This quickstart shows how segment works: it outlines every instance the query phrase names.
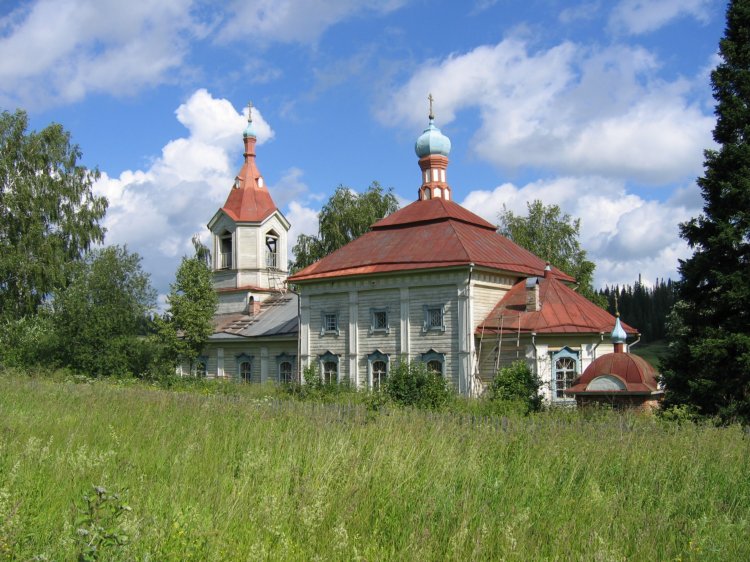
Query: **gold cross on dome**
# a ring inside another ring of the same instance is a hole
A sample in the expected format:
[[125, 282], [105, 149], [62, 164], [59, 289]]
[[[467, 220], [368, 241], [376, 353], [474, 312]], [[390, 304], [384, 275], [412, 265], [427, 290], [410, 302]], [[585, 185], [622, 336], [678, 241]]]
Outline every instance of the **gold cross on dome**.
[[616, 316], [618, 316], [619, 318], [619, 316], [618, 297], [616, 292], [615, 291], [614, 297], [614, 301]]
[[427, 98], [429, 102], [429, 119], [434, 119], [433, 107], [433, 103], [434, 99], [431, 93], [430, 93]]
[[252, 111], [253, 105], [251, 101], [249, 101], [247, 105], [248, 109], [248, 122], [252, 122]]

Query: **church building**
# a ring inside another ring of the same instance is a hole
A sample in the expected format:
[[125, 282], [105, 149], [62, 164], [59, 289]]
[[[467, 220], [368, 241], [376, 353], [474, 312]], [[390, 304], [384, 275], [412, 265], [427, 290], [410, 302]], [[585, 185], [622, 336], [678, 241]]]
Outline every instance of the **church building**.
[[[598, 355], [613, 351], [612, 344], [604, 339], [616, 319], [574, 291], [575, 280], [496, 232], [497, 227], [454, 202], [447, 174], [451, 142], [435, 125], [431, 110], [428, 125], [416, 142], [415, 149], [420, 170], [420, 185], [414, 202], [374, 224], [367, 233], [288, 279], [300, 289], [300, 366], [316, 365], [326, 381], [347, 381], [360, 388], [375, 388], [386, 378], [392, 365], [400, 360], [421, 361], [444, 376], [461, 395], [479, 396], [500, 368], [518, 360], [526, 360], [543, 381], [545, 398], [550, 402], [573, 402], [565, 391]], [[637, 331], [623, 323], [623, 329], [632, 336]]]
[[[225, 203], [208, 224], [212, 237], [214, 282], [220, 301], [214, 331], [200, 364], [206, 376], [231, 377], [253, 382], [301, 380], [299, 375], [306, 366], [316, 366], [326, 382], [347, 382], [358, 388], [376, 388], [387, 379], [389, 371], [399, 360], [420, 361], [444, 376], [459, 394], [478, 397], [499, 369], [517, 360], [526, 360], [544, 382], [543, 394], [550, 403], [575, 403], [574, 395], [565, 392], [598, 356], [613, 352], [613, 343], [606, 338], [616, 318], [576, 293], [574, 279], [497, 233], [497, 227], [454, 202], [447, 174], [451, 142], [436, 126], [431, 110], [428, 125], [414, 145], [420, 170], [416, 201], [375, 223], [369, 232], [287, 279], [287, 236], [290, 224], [275, 205], [255, 162], [255, 133], [251, 116], [244, 136], [245, 160]], [[636, 330], [622, 323], [626, 337], [636, 335]], [[296, 286], [299, 295], [287, 289], [287, 284]]]

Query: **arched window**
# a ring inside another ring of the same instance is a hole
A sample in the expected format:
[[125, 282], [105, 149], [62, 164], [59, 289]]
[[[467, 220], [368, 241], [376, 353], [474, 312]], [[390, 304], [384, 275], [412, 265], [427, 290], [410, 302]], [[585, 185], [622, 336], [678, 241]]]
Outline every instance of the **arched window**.
[[552, 359], [554, 372], [553, 389], [553, 400], [569, 400], [572, 399], [563, 392], [572, 386], [580, 371], [579, 364], [579, 354], [567, 347], [566, 347], [553, 354]]
[[279, 267], [278, 243], [279, 237], [277, 233], [273, 230], [269, 230], [265, 236], [265, 245], [266, 267], [274, 269]]
[[235, 356], [237, 369], [236, 375], [239, 380], [243, 382], [252, 382], [252, 369], [253, 357], [245, 353], [242, 353]]
[[296, 355], [291, 355], [284, 352], [276, 356], [278, 377], [278, 382], [281, 384], [290, 384], [294, 382], [294, 370], [296, 362]]
[[325, 361], [323, 364], [323, 383], [327, 384], [331, 384], [337, 382], [338, 370], [338, 363], [333, 361]]
[[293, 373], [292, 363], [288, 361], [282, 361], [279, 366], [279, 382], [283, 384], [291, 384], [292, 380], [292, 371]]
[[375, 361], [372, 366], [372, 379], [373, 389], [379, 390], [386, 381], [387, 375], [387, 364], [383, 361]]
[[217, 268], [220, 269], [231, 269], [232, 267], [233, 248], [232, 241], [232, 233], [228, 231], [224, 231], [219, 237], [219, 250]]
[[251, 382], [251, 362], [247, 361], [242, 361], [239, 366], [239, 371], [240, 377], [243, 382]]
[[368, 385], [374, 390], [380, 389], [387, 379], [389, 367], [389, 356], [378, 349], [368, 355]]
[[445, 354], [436, 352], [434, 349], [430, 349], [427, 353], [422, 353], [422, 362], [426, 365], [428, 369], [445, 377]]
[[327, 350], [325, 353], [319, 356], [319, 360], [321, 380], [324, 384], [330, 384], [337, 383], [339, 378], [339, 374], [338, 370], [339, 366], [339, 357]]

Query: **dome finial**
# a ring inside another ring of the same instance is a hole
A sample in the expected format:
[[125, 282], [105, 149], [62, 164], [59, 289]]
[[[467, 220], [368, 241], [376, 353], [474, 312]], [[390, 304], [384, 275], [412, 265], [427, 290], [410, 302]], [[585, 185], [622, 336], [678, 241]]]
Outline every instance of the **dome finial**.
[[435, 118], [433, 110], [433, 103], [434, 99], [431, 93], [429, 93], [428, 98], [427, 98], [429, 102], [429, 113], [428, 117], [431, 122]]
[[255, 128], [253, 124], [252, 117], [252, 113], [253, 105], [250, 100], [247, 105], [248, 109], [248, 115], [247, 119], [248, 123], [245, 130], [243, 135], [246, 139], [251, 138], [255, 139], [257, 136]]

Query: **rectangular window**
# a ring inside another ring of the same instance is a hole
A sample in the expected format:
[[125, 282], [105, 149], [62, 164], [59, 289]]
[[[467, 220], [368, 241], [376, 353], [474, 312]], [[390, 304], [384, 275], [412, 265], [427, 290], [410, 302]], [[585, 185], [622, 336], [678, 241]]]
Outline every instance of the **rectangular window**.
[[324, 330], [327, 332], [333, 332], [337, 331], [337, 314], [324, 314]]
[[331, 335], [339, 336], [339, 327], [338, 316], [339, 316], [337, 312], [329, 312], [323, 311], [321, 314], [321, 321], [320, 336]]
[[435, 329], [443, 327], [443, 311], [441, 307], [434, 307], [428, 309], [428, 329]]
[[372, 308], [370, 311], [371, 321], [369, 333], [371, 334], [377, 332], [389, 334], [388, 313], [387, 309], [378, 309]]
[[424, 305], [424, 316], [423, 331], [426, 332], [432, 330], [436, 330], [445, 331], [445, 305], [435, 306], [430, 306]]

